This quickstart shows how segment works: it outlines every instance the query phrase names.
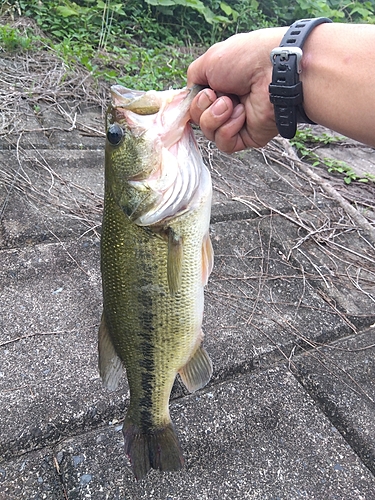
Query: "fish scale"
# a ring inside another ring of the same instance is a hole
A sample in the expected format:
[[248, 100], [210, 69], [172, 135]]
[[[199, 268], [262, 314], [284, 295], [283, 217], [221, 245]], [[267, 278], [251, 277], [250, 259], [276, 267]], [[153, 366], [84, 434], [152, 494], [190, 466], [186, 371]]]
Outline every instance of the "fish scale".
[[[126, 88], [126, 102], [121, 100], [121, 88], [116, 85], [112, 106], [108, 112], [105, 181], [105, 193], [101, 248], [101, 264], [103, 287], [103, 312], [99, 335], [99, 366], [102, 378], [107, 387], [114, 389], [120, 380], [122, 365], [125, 365], [130, 391], [130, 402], [123, 429], [126, 452], [130, 459], [134, 473], [139, 480], [152, 468], [163, 470], [179, 470], [185, 461], [169, 414], [169, 397], [177, 372], [190, 392], [199, 389], [207, 383], [212, 373], [212, 364], [201, 343], [203, 335], [201, 330], [204, 298], [203, 289], [212, 267], [213, 253], [208, 233], [212, 190], [210, 175], [201, 158], [188, 121], [188, 107], [194, 93], [186, 90], [161, 92], [160, 113], [179, 112], [181, 124], [180, 137], [173, 131], [181, 145], [175, 142], [167, 147], [173, 147], [173, 158], [163, 152], [163, 143], [158, 133], [149, 133], [158, 120], [152, 116], [139, 118], [134, 117], [134, 111], [128, 111], [130, 91]], [[173, 192], [173, 185], [168, 187], [168, 200], [162, 200], [162, 189], [169, 178], [163, 172], [163, 168], [181, 169], [173, 178], [185, 180], [190, 168], [194, 179], [198, 174], [199, 182], [178, 182], [177, 186], [186, 186], [187, 192]], [[174, 202], [175, 212], [171, 214], [169, 199]], [[142, 93], [142, 102], [147, 106], [147, 93]], [[171, 165], [165, 166], [161, 162], [172, 160]], [[168, 137], [167, 129], [161, 132]]]

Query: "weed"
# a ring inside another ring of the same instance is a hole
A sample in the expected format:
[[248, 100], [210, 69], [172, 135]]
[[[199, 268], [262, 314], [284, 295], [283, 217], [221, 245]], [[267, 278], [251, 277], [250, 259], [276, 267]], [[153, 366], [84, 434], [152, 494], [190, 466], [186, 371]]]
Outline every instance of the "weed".
[[290, 143], [297, 149], [299, 156], [312, 164], [312, 166], [319, 166], [321, 165], [327, 167], [328, 172], [340, 174], [344, 176], [344, 183], [349, 184], [353, 181], [365, 183], [370, 181], [375, 183], [375, 176], [368, 173], [363, 174], [363, 176], [359, 175], [345, 162], [328, 157], [322, 158], [315, 153], [314, 148], [322, 145], [326, 145], [342, 141], [343, 138], [339, 136], [333, 136], [327, 133], [317, 134], [310, 128], [309, 127], [299, 130], [298, 130], [294, 138], [290, 140]]
[[4, 52], [12, 52], [22, 50], [26, 50], [30, 49], [32, 42], [32, 37], [29, 35], [24, 35], [20, 33], [17, 29], [12, 27], [8, 25], [3, 25], [5, 26], [0, 26], [0, 50]]
[[368, 173], [364, 173], [363, 176], [358, 175], [348, 164], [342, 161], [336, 160], [331, 158], [325, 157], [323, 160], [323, 164], [327, 167], [329, 172], [333, 172], [344, 175], [344, 182], [349, 185], [353, 181], [364, 183], [368, 183], [370, 181], [375, 182], [375, 175], [370, 174]]

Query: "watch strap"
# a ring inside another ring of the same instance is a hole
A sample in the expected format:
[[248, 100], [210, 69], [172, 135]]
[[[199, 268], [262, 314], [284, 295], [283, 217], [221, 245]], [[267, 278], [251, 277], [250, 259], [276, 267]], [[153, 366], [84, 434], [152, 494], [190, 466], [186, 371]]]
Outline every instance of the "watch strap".
[[272, 82], [269, 86], [270, 100], [274, 107], [276, 124], [279, 132], [283, 137], [290, 139], [295, 135], [298, 122], [313, 123], [306, 115], [303, 108], [303, 98], [302, 83], [299, 79], [299, 75], [301, 71], [302, 48], [310, 32], [317, 26], [323, 23], [332, 22], [329, 18], [320, 17], [312, 19], [304, 19], [297, 21], [291, 25], [282, 40], [279, 47], [272, 50], [270, 57], [273, 65]]

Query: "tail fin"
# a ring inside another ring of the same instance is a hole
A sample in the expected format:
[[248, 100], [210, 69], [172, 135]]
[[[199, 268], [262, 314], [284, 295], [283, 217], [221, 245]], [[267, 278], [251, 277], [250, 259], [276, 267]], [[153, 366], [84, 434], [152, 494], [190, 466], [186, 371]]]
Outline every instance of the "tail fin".
[[181, 469], [184, 464], [184, 459], [174, 427], [171, 422], [163, 428], [152, 429], [146, 433], [133, 424], [130, 420], [126, 419], [124, 424], [123, 431], [125, 442], [125, 451], [130, 461], [133, 472], [137, 480], [143, 479], [151, 468], [158, 469], [162, 471], [176, 471]]

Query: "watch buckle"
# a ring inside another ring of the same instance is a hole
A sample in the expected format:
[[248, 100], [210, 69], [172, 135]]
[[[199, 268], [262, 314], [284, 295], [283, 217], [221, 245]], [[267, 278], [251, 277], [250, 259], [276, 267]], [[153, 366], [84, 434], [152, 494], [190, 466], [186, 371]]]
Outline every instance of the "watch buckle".
[[270, 55], [270, 59], [272, 64], [275, 64], [275, 57], [279, 55], [282, 61], [284, 60], [288, 60], [290, 55], [295, 55], [297, 59], [297, 72], [300, 73], [302, 72], [301, 63], [302, 56], [303, 54], [302, 50], [298, 47], [276, 47], [271, 51]]

